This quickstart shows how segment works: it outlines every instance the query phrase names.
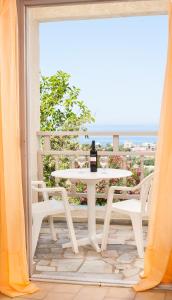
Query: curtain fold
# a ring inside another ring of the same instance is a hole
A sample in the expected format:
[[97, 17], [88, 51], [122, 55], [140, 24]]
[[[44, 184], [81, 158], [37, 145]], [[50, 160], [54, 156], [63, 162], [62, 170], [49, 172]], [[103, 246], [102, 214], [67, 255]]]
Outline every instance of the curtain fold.
[[20, 140], [19, 113], [19, 72], [18, 67], [19, 63], [18, 50], [18, 22], [16, 0], [0, 0], [0, 292], [12, 297], [36, 291], [37, 289], [35, 285], [29, 282], [26, 254], [25, 231], [24, 215], [22, 191]]
[[152, 206], [149, 227], [148, 240], [148, 244], [145, 255], [145, 263], [143, 279], [134, 287], [136, 291], [143, 291], [154, 287], [161, 283], [172, 283], [172, 1], [169, 1], [169, 41], [167, 62], [164, 92], [161, 114], [159, 137], [156, 158], [155, 176], [153, 185], [152, 202]]

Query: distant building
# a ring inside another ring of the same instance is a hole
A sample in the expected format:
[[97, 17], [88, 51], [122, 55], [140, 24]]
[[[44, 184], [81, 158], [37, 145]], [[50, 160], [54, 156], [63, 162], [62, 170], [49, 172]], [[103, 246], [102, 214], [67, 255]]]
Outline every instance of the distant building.
[[125, 141], [124, 144], [124, 149], [132, 149], [134, 146], [134, 144], [130, 141]]
[[156, 144], [152, 143], [148, 143], [146, 142], [139, 145], [140, 144], [136, 145], [138, 144], [134, 144], [130, 141], [125, 141], [124, 144], [124, 149], [130, 149], [132, 151], [155, 151], [156, 149]]
[[147, 148], [145, 146], [135, 145], [132, 149], [132, 151], [147, 151]]
[[154, 151], [156, 150], [156, 144], [152, 143], [144, 143], [141, 145], [147, 149], [145, 150], [149, 150]]
[[135, 145], [132, 149], [132, 151], [155, 151], [156, 149], [156, 144], [150, 143], [144, 143], [140, 145]]

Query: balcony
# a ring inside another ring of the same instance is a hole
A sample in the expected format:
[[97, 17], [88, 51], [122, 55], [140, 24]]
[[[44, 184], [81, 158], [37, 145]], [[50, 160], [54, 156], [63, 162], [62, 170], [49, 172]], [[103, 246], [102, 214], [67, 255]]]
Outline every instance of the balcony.
[[[69, 241], [68, 232], [65, 219], [63, 215], [55, 219], [55, 227], [57, 232], [58, 238], [57, 242], [52, 241], [48, 226], [46, 219], [42, 226], [34, 259], [34, 278], [44, 278], [74, 282], [80, 282], [114, 284], [122, 284], [131, 285], [137, 282], [139, 278], [139, 274], [143, 269], [144, 260], [138, 257], [134, 237], [130, 221], [127, 217], [121, 214], [113, 213], [112, 218], [112, 222], [109, 237], [107, 250], [101, 253], [97, 253], [91, 246], [83, 246], [79, 247], [79, 254], [75, 255], [71, 249], [62, 249], [62, 244]], [[38, 173], [39, 179], [45, 179], [47, 168], [45, 171], [45, 159], [50, 158], [51, 166], [49, 173], [54, 170], [65, 166], [61, 163], [64, 158], [66, 168], [78, 168], [76, 157], [82, 155], [89, 157], [89, 151], [88, 146], [84, 146], [83, 138], [88, 137], [84, 140], [87, 142], [89, 137], [111, 137], [112, 144], [107, 147], [98, 145], [98, 156], [108, 156], [109, 160], [109, 167], [114, 168], [119, 168], [131, 170], [133, 174], [132, 178], [113, 181], [110, 182], [111, 185], [135, 185], [153, 170], [154, 166], [148, 164], [154, 162], [156, 145], [148, 143], [143, 146], [139, 145], [134, 147], [130, 143], [121, 146], [120, 141], [122, 136], [130, 141], [134, 137], [144, 137], [145, 141], [147, 137], [156, 137], [157, 132], [69, 132], [38, 132], [37, 135], [39, 141], [38, 162]], [[77, 209], [72, 213], [76, 235], [78, 239], [87, 236], [87, 201], [86, 186], [78, 187], [78, 183], [76, 182], [67, 182], [68, 193], [72, 203], [77, 204]], [[109, 182], [102, 181], [98, 184], [96, 197], [97, 201], [96, 211], [97, 223], [96, 229], [98, 233], [102, 231], [105, 210], [104, 205], [106, 201]], [[53, 141], [57, 138], [68, 137], [71, 136], [82, 140], [82, 144], [77, 145], [74, 149], [55, 149]], [[120, 201], [134, 197], [127, 193], [114, 195], [114, 201]], [[144, 242], [146, 246], [147, 228], [147, 220], [145, 217], [143, 226], [144, 236]], [[51, 178], [46, 177], [47, 182], [52, 184]], [[139, 193], [134, 196], [139, 198]], [[64, 184], [64, 182], [58, 182], [58, 184]]]

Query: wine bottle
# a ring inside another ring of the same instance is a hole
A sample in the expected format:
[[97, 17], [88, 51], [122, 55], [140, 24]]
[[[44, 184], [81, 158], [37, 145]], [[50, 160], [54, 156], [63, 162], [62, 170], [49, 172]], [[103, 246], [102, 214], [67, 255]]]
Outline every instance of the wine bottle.
[[97, 151], [95, 147], [95, 142], [93, 139], [90, 151], [90, 171], [93, 172], [97, 172]]

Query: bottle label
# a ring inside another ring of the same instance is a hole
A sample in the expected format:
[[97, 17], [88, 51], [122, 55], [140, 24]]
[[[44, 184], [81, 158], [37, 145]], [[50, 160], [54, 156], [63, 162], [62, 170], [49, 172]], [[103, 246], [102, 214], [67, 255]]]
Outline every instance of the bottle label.
[[96, 162], [96, 157], [90, 157], [90, 162]]

